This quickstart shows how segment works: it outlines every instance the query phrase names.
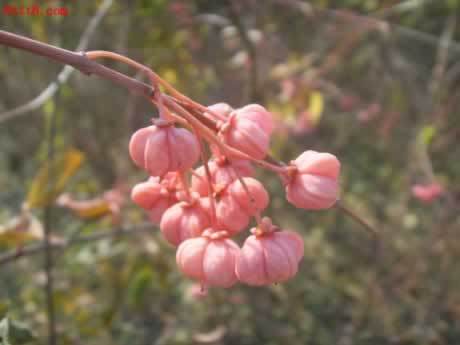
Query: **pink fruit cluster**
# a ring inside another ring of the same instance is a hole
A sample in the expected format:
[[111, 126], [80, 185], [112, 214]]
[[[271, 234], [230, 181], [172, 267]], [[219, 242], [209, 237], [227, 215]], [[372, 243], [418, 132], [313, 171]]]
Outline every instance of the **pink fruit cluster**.
[[[338, 200], [340, 163], [333, 154], [307, 151], [288, 164], [276, 164], [267, 157], [274, 125], [271, 113], [260, 105], [252, 104], [239, 109], [232, 109], [228, 104], [220, 103], [209, 107], [203, 114], [216, 124], [214, 141], [192, 126], [193, 132], [176, 126], [172, 120], [155, 120], [152, 125], [135, 132], [130, 141], [129, 152], [135, 164], [149, 173], [149, 179], [136, 185], [132, 190], [132, 200], [147, 211], [151, 221], [159, 226], [165, 239], [177, 248], [176, 260], [179, 268], [185, 275], [200, 282], [204, 287], [215, 286], [227, 288], [238, 282], [256, 286], [283, 282], [295, 276], [304, 253], [302, 236], [292, 231], [282, 230], [273, 224], [269, 218], [261, 216], [269, 203], [269, 194], [262, 183], [254, 178], [254, 163], [278, 173], [285, 186], [287, 200], [296, 207], [311, 210], [328, 209]], [[249, 227], [253, 218], [256, 223], [241, 247], [231, 238]], [[200, 166], [193, 169], [199, 159], [204, 157], [202, 138], [209, 142], [212, 156]]]

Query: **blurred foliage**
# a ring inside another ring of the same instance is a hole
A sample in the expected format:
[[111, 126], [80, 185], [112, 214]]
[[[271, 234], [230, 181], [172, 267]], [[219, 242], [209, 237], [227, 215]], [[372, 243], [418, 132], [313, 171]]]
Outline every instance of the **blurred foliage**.
[[[152, 232], [76, 245], [55, 254], [55, 302], [57, 307], [59, 344], [279, 344], [458, 344], [460, 340], [460, 276], [456, 274], [460, 262], [459, 219], [460, 183], [460, 0], [317, 0], [223, 1], [116, 0], [91, 39], [90, 48], [116, 51], [148, 65], [183, 92], [205, 105], [224, 100], [236, 108], [253, 101], [262, 102], [275, 113], [279, 129], [272, 144], [274, 156], [288, 162], [306, 149], [333, 152], [343, 164], [342, 200], [382, 233], [377, 239], [336, 209], [323, 212], [307, 212], [289, 207], [277, 177], [261, 171], [260, 177], [271, 191], [272, 201], [268, 212], [279, 225], [301, 231], [306, 243], [306, 255], [297, 278], [285, 284], [261, 288], [238, 286], [229, 290], [212, 290], [205, 299], [194, 296], [192, 283], [180, 275], [175, 266], [175, 254], [152, 227]], [[80, 200], [96, 199], [119, 184], [130, 186], [147, 177], [131, 164], [126, 147], [133, 130], [146, 125], [156, 112], [148, 102], [109, 82], [75, 73], [59, 90], [59, 96], [32, 112], [0, 124], [0, 224], [12, 224], [26, 199], [38, 209], [32, 211], [34, 219], [43, 219], [43, 209], [63, 191]], [[0, 276], [0, 315], [9, 314], [0, 324], [0, 345], [23, 343], [12, 335], [30, 328], [36, 336], [31, 343], [46, 343], [45, 275], [40, 254], [2, 265]], [[69, 16], [0, 16], [1, 28], [73, 50], [101, 1], [65, 1], [37, 1], [42, 6], [67, 6]], [[63, 67], [21, 51], [0, 47], [0, 114], [35, 98], [57, 75]], [[70, 207], [54, 207], [52, 233], [62, 238], [92, 233], [115, 226], [112, 217], [82, 218]], [[49, 180], [46, 172], [47, 136], [51, 114], [56, 116], [57, 132], [54, 144], [60, 153], [75, 148], [86, 158], [83, 164], [51, 162], [64, 167], [45, 194]], [[411, 185], [436, 181], [445, 186], [446, 193], [432, 204], [424, 204], [411, 196]], [[127, 202], [121, 206], [119, 224], [139, 224], [147, 220], [143, 211]], [[128, 67], [107, 61], [107, 65], [132, 75]], [[2, 243], [0, 255], [11, 248], [11, 243]], [[28, 324], [25, 329], [12, 319]]]
[[56, 157], [50, 162], [46, 161], [32, 181], [26, 200], [26, 207], [33, 208], [46, 206], [53, 203], [58, 195], [62, 193], [69, 179], [74, 175], [81, 165], [83, 163], [84, 157], [82, 153], [72, 149]]
[[31, 330], [25, 325], [17, 321], [10, 320], [7, 316], [0, 321], [0, 345], [9, 345], [16, 344], [18, 345], [30, 343], [35, 338]]

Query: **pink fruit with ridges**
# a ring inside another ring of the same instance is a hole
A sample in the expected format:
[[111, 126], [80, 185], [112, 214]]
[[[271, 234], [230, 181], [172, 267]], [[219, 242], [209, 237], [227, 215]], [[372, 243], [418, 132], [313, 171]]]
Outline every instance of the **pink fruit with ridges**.
[[239, 280], [244, 283], [257, 286], [283, 282], [295, 276], [298, 270], [299, 263], [303, 256], [303, 240], [299, 235], [291, 231], [277, 231], [273, 232], [249, 236], [244, 243], [236, 262], [236, 273]]
[[231, 234], [235, 234], [243, 230], [248, 226], [250, 221], [250, 217], [247, 212], [243, 209], [241, 207], [235, 199], [229, 196], [223, 196], [217, 204], [216, 212], [217, 220], [219, 224], [227, 229]]
[[167, 241], [173, 245], [177, 246], [182, 242], [187, 239], [199, 236], [204, 230], [210, 226], [210, 222], [209, 199], [205, 198], [198, 199], [198, 196], [194, 196], [195, 200], [188, 202], [183, 201], [176, 204], [166, 210], [161, 220], [160, 228]]
[[269, 147], [270, 137], [273, 131], [274, 126], [272, 116], [264, 107], [256, 104], [252, 104], [233, 111], [229, 116], [227, 120], [221, 127], [219, 134], [225, 143], [239, 150], [256, 159], [263, 159], [267, 154]]
[[162, 124], [157, 126], [155, 125], [143, 128], [134, 133], [130, 141], [129, 148], [130, 154], [135, 164], [147, 171], [151, 176], [164, 176], [167, 172], [180, 171], [185, 171], [193, 167], [200, 155], [200, 146], [196, 137], [186, 129], [182, 128], [177, 128], [171, 125]]
[[162, 199], [162, 189], [164, 188], [159, 182], [159, 178], [154, 178], [147, 181], [136, 184], [131, 191], [131, 197], [134, 202], [141, 207], [147, 210], [152, 209], [161, 197]]
[[176, 255], [176, 261], [180, 270], [188, 277], [197, 280], [204, 286], [214, 286], [226, 288], [230, 287], [238, 281], [235, 272], [235, 262], [240, 250], [237, 244], [225, 236], [218, 238], [209, 237], [210, 231], [206, 231], [203, 236], [186, 240], [178, 248]]
[[338, 180], [340, 172], [340, 163], [334, 155], [327, 153], [321, 153], [314, 151], [306, 151], [291, 163], [296, 169], [286, 186], [287, 200], [297, 207], [307, 209], [324, 209], [332, 207], [337, 202], [339, 189]]
[[159, 224], [163, 215], [166, 210], [178, 201], [177, 192], [183, 189], [176, 173], [167, 173], [160, 183], [160, 177], [151, 177], [146, 181], [138, 184], [134, 186], [131, 192], [131, 198], [136, 204], [148, 211], [149, 219], [155, 224]]
[[250, 177], [247, 177], [242, 179], [247, 188], [247, 191], [239, 180], [233, 182], [223, 191], [217, 204], [216, 212], [217, 216], [217, 220], [219, 224], [233, 234], [234, 234], [244, 229], [249, 223], [251, 217], [262, 211], [268, 206], [269, 200], [269, 195], [261, 183], [255, 179]]

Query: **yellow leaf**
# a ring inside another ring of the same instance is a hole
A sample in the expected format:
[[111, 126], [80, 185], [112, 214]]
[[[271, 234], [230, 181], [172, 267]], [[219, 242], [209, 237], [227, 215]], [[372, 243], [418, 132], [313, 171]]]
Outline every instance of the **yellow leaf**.
[[296, 109], [294, 105], [291, 103], [286, 103], [282, 104], [278, 103], [267, 104], [267, 109], [278, 117], [284, 120], [289, 120], [287, 119], [293, 120], [294, 118], [294, 114], [296, 113]]
[[42, 239], [44, 234], [42, 224], [38, 219], [27, 212], [23, 212], [22, 214], [18, 216], [13, 218], [7, 223], [3, 225], [0, 225], [0, 244], [8, 246], [20, 246], [30, 241]]
[[65, 193], [60, 196], [56, 199], [56, 204], [60, 206], [68, 209], [76, 215], [81, 218], [86, 219], [98, 218], [107, 215], [112, 214], [112, 208], [110, 202], [102, 198], [98, 198], [86, 200], [75, 200], [69, 195]]
[[324, 99], [321, 93], [317, 91], [313, 91], [310, 96], [308, 111], [312, 124], [314, 125], [318, 124], [321, 118], [324, 108]]
[[97, 203], [95, 202], [90, 205], [87, 207], [73, 210], [78, 216], [84, 219], [98, 218], [100, 217], [111, 213], [110, 205], [107, 201], [101, 200], [101, 201]]
[[33, 180], [26, 200], [26, 205], [30, 208], [43, 207], [54, 202], [55, 198], [62, 192], [70, 178], [74, 175], [81, 165], [84, 159], [83, 153], [74, 149], [72, 149], [57, 157], [51, 162], [45, 162], [42, 166]]

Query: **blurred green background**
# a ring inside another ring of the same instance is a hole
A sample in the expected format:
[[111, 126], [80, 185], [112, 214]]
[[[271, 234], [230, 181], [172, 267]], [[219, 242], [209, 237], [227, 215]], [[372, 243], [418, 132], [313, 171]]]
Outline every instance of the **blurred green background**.
[[[278, 177], [260, 170], [259, 175], [271, 193], [271, 204], [267, 212], [278, 224], [301, 232], [307, 249], [298, 275], [287, 283], [261, 288], [237, 286], [228, 290], [212, 289], [206, 298], [196, 298], [192, 282], [180, 275], [175, 264], [175, 250], [162, 239], [156, 227], [124, 236], [108, 236], [55, 251], [53, 272], [58, 344], [322, 344], [460, 344], [460, 216], [460, 0], [336, 0], [291, 0], [165, 1], [85, 1], [79, 0], [35, 1], [42, 8], [66, 8], [67, 16], [8, 15], [3, 6], [29, 5], [28, 1], [4, 0], [0, 17], [0, 28], [73, 50], [78, 46], [84, 32], [89, 30], [87, 50], [112, 50], [146, 64], [188, 96], [205, 105], [223, 101], [235, 107], [259, 101], [274, 113], [279, 127], [272, 141], [272, 155], [287, 162], [307, 149], [331, 152], [342, 160], [342, 201], [380, 232], [377, 237], [338, 209], [315, 212], [294, 209], [287, 203]], [[45, 103], [27, 112], [10, 112], [38, 96], [55, 79], [63, 67], [25, 52], [0, 46], [0, 225], [0, 260], [20, 247], [40, 244], [40, 229], [46, 222], [56, 238], [75, 238], [122, 227], [145, 226], [146, 214], [129, 201], [129, 188], [148, 177], [132, 165], [126, 148], [131, 134], [157, 113], [147, 101], [109, 82], [74, 72]], [[10, 336], [5, 333], [6, 318], [0, 326], [1, 345], [47, 342], [47, 316], [43, 251], [0, 264], [0, 317], [8, 317]], [[54, 191], [21, 224], [21, 206], [34, 187], [44, 192], [47, 179], [36, 175], [45, 166], [51, 139], [57, 156], [71, 149], [79, 150], [84, 160], [74, 175], [65, 160], [57, 163], [57, 177], [65, 170], [72, 176], [59, 190], [78, 200], [112, 201], [112, 208], [103, 202], [83, 214], [52, 203]], [[410, 192], [413, 185], [441, 184], [445, 192], [430, 203], [418, 199]], [[123, 65], [106, 60], [107, 65], [133, 76], [136, 72]], [[22, 225], [19, 231], [33, 234], [17, 238], [12, 222]], [[107, 191], [116, 192], [116, 201], [107, 197]]]

